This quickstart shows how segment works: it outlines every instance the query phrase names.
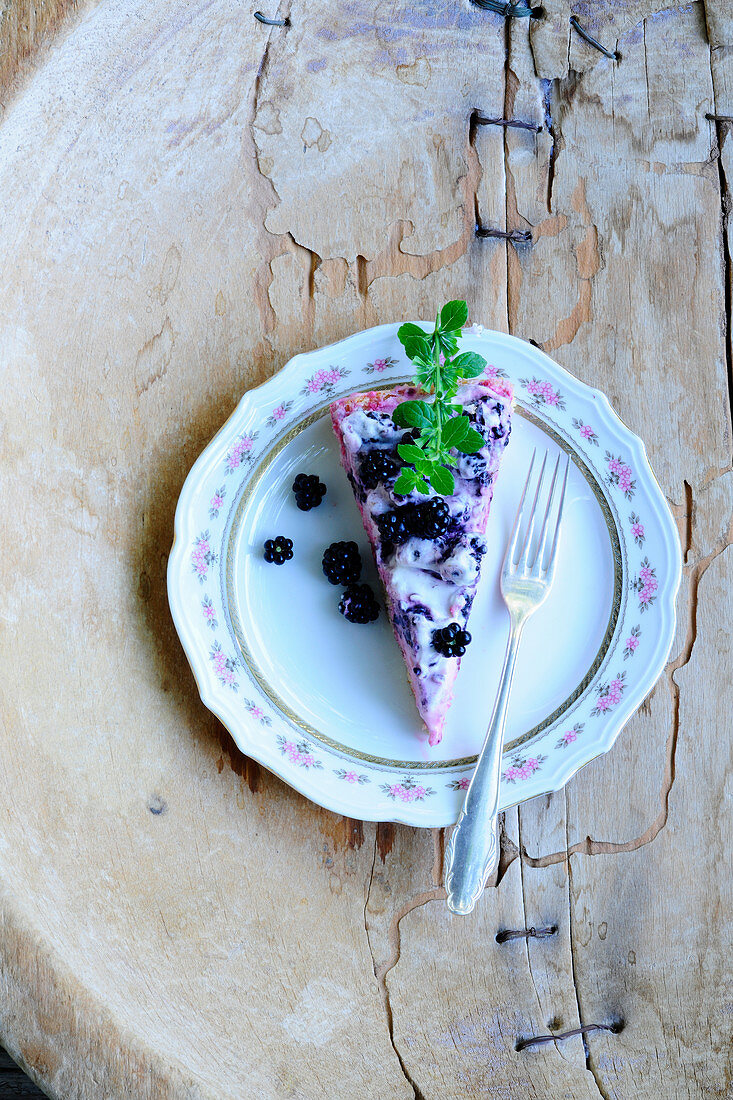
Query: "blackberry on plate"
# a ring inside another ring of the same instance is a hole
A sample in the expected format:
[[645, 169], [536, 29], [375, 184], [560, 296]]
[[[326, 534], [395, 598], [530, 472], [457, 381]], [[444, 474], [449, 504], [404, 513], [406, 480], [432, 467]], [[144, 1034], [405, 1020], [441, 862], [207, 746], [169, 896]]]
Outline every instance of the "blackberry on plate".
[[292, 486], [297, 506], [300, 510], [307, 511], [315, 507], [319, 506], [327, 490], [326, 486], [322, 483], [316, 475], [307, 475], [300, 472], [295, 478]]
[[436, 497], [424, 503], [415, 505], [411, 519], [410, 526], [413, 534], [420, 538], [427, 539], [434, 539], [442, 535], [447, 531], [450, 521], [450, 511], [446, 502], [442, 499]]
[[266, 562], [281, 565], [286, 561], [293, 558], [293, 541], [283, 536], [278, 536], [274, 539], [268, 539], [264, 544], [264, 558]]
[[353, 584], [358, 580], [361, 573], [362, 563], [357, 544], [352, 541], [347, 542], [336, 542], [330, 545], [324, 552], [322, 560], [323, 572], [331, 584], [344, 586]]
[[396, 479], [399, 469], [397, 462], [388, 454], [383, 451], [373, 450], [365, 455], [360, 461], [359, 472], [360, 478], [366, 489], [375, 489], [380, 482], [387, 483]]
[[348, 586], [341, 597], [339, 604], [339, 611], [349, 622], [363, 624], [377, 620], [379, 613], [379, 605], [369, 585], [365, 584], [354, 584]]
[[405, 541], [410, 535], [409, 525], [406, 523], [408, 507], [388, 511], [375, 517], [381, 540], [383, 545], [397, 545]]
[[460, 626], [459, 622], [451, 622], [446, 626], [433, 632], [432, 637], [432, 645], [437, 652], [446, 657], [460, 657], [465, 654], [466, 648], [471, 641], [471, 634]]

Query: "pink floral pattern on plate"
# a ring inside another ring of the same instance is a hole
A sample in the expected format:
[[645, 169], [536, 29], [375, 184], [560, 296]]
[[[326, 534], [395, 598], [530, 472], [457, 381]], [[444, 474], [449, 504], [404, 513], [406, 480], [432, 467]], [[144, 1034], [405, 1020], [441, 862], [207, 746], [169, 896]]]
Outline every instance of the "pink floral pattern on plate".
[[209, 595], [207, 593], [202, 601], [202, 607], [204, 620], [210, 628], [215, 629], [217, 628], [218, 624], [215, 607]]
[[646, 536], [644, 527], [640, 520], [640, 517], [634, 512], [632, 512], [629, 517], [629, 522], [631, 526], [631, 533], [637, 546], [643, 546]]
[[540, 770], [543, 764], [547, 759], [546, 755], [539, 754], [536, 756], [527, 757], [515, 756], [512, 760], [510, 766], [507, 770], [503, 772], [502, 777], [507, 783], [513, 783], [526, 780], [532, 777], [536, 771]]
[[364, 368], [364, 373], [369, 374], [375, 373], [380, 374], [384, 372], [384, 371], [397, 365], [397, 360], [390, 356], [375, 359], [373, 363], [367, 364]]
[[209, 512], [210, 519], [214, 519], [218, 518], [220, 510], [223, 506], [226, 495], [226, 487], [224, 485], [215, 491], [210, 501]]
[[626, 639], [623, 654], [625, 660], [633, 656], [638, 647], [641, 634], [640, 624], [631, 628], [629, 637]]
[[346, 782], [350, 784], [356, 784], [361, 785], [368, 784], [370, 781], [367, 775], [362, 773], [358, 773], [354, 771], [341, 768], [342, 769], [334, 769], [334, 773], [338, 779]]
[[633, 477], [633, 470], [624, 460], [621, 456], [617, 456], [606, 450], [605, 459], [609, 471], [607, 479], [608, 484], [618, 486], [629, 501], [633, 498], [636, 487], [636, 481]]
[[239, 686], [236, 676], [236, 672], [237, 660], [226, 655], [218, 641], [214, 641], [209, 655], [214, 667], [214, 672], [222, 685], [228, 687], [236, 692]]
[[209, 531], [205, 530], [194, 541], [194, 546], [191, 555], [192, 570], [202, 584], [207, 579], [209, 567], [218, 560], [217, 555], [211, 548]]
[[640, 611], [644, 613], [656, 600], [656, 594], [658, 587], [658, 581], [656, 577], [656, 570], [651, 566], [646, 556], [641, 563], [638, 575], [631, 583], [631, 588], [638, 593]]
[[538, 404], [557, 408], [561, 410], [565, 410], [565, 402], [564, 398], [559, 391], [554, 390], [551, 384], [545, 380], [534, 377], [531, 379], [519, 379], [520, 383], [526, 390], [532, 401]]
[[227, 452], [225, 461], [226, 473], [230, 474], [252, 460], [252, 449], [255, 441], [259, 433], [256, 431], [241, 434], [229, 448]]
[[311, 747], [305, 739], [297, 742], [288, 740], [284, 735], [277, 735], [276, 742], [281, 753], [292, 763], [299, 767], [307, 769], [322, 769], [324, 764], [316, 758], [311, 751]]
[[266, 425], [270, 428], [274, 428], [285, 419], [293, 404], [292, 400], [277, 405], [266, 419]]
[[591, 716], [594, 717], [606, 712], [616, 706], [620, 701], [625, 688], [626, 671], [617, 674], [616, 678], [607, 683], [598, 684], [596, 688], [598, 695], [595, 705], [591, 711]]
[[556, 743], [555, 747], [559, 749], [564, 748], [576, 741], [583, 730], [585, 723], [576, 723], [572, 728], [565, 731], [560, 737]]
[[412, 776], [404, 776], [400, 782], [393, 784], [385, 783], [380, 785], [380, 790], [392, 800], [408, 803], [422, 801], [436, 793], [433, 789], [417, 783]]
[[470, 784], [472, 778], [465, 776], [458, 779], [455, 779], [446, 784], [447, 789], [455, 791], [466, 791]]
[[243, 699], [244, 707], [251, 717], [264, 726], [269, 726], [272, 724], [271, 719], [265, 712], [263, 708], [255, 701], [248, 699]]
[[572, 420], [572, 425], [579, 433], [581, 437], [587, 442], [598, 447], [599, 443], [597, 434], [595, 431], [589, 424], [585, 424], [582, 420], [574, 417]]
[[500, 378], [507, 378], [508, 376], [506, 371], [493, 365], [487, 365], [480, 377], [489, 379]]
[[320, 369], [313, 374], [306, 382], [305, 386], [301, 389], [301, 394], [310, 395], [318, 393], [322, 393], [326, 396], [330, 396], [334, 391], [335, 387], [339, 381], [348, 376], [352, 372], [340, 367], [333, 367], [326, 369]]

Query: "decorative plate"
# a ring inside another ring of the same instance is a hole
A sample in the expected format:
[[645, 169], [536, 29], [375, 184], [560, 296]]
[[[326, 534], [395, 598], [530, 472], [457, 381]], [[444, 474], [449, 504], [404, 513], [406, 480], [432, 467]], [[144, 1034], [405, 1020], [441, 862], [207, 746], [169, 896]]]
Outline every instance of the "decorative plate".
[[[499, 570], [533, 447], [566, 452], [572, 457], [556, 576], [549, 599], [525, 627], [509, 711], [502, 776], [501, 808], [562, 787], [579, 768], [608, 749], [661, 674], [673, 639], [681, 559], [677, 530], [639, 439], [623, 425], [602, 393], [587, 387], [527, 342], [476, 326], [465, 330], [462, 348], [479, 351], [490, 364], [486, 372], [511, 379], [517, 396], [513, 430], [496, 486], [480, 589], [469, 623], [474, 639], [464, 659], [443, 742], [430, 750], [404, 674], [402, 658], [384, 613], [371, 625], [350, 624], [336, 611], [341, 590], [330, 585], [321, 571], [321, 551], [334, 540], [352, 539], [360, 545], [368, 579], [378, 591], [370, 550], [342, 467], [327, 411], [334, 397], [409, 380], [412, 370], [396, 337], [398, 325], [385, 325], [293, 359], [275, 377], [248, 393], [191, 469], [178, 503], [167, 581], [172, 614], [203, 699], [244, 751], [321, 806], [357, 819], [399, 821], [419, 827], [445, 826], [456, 820], [490, 716], [508, 633], [508, 617], [499, 593]], [[320, 508], [298, 511], [290, 488], [296, 472], [317, 473], [329, 490]], [[294, 539], [295, 557], [281, 567], [263, 562], [263, 541], [278, 534]]]

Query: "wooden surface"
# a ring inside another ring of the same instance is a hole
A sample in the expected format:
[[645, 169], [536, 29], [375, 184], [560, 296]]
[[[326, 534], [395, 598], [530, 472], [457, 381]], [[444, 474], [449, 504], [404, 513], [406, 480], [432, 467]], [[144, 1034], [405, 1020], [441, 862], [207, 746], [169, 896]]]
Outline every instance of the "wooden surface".
[[0, 1100], [43, 1100], [44, 1094], [27, 1076], [7, 1054], [4, 1050], [0, 1049]]
[[[3, 110], [0, 116], [0, 296], [2, 503], [0, 822], [0, 1040], [52, 1098], [291, 1098], [585, 1100], [725, 1098], [731, 1091], [730, 663], [732, 500], [729, 381], [731, 125], [705, 121], [706, 112], [733, 115], [733, 28], [726, 3], [577, 5], [575, 13], [622, 61], [610, 62], [569, 31], [570, 5], [551, 0], [545, 20], [508, 22], [469, 4], [280, 1], [289, 28], [265, 28], [233, 0], [44, 4], [13, 0], [3, 13]], [[242, 756], [202, 705], [167, 612], [165, 572], [177, 496], [190, 465], [248, 386], [262, 381], [292, 355], [374, 323], [424, 317], [449, 296], [467, 297], [473, 319], [536, 341], [582, 379], [605, 390], [627, 424], [641, 435], [678, 522], [685, 560], [677, 636], [668, 670], [608, 755], [585, 768], [563, 791], [506, 813], [501, 871], [471, 918], [451, 918], [441, 897], [442, 833], [343, 820], [310, 804]], [[625, 1027], [516, 1051], [518, 1039], [620, 1019]], [[542, 123], [542, 133], [469, 126], [472, 111]], [[486, 226], [533, 231], [531, 247], [475, 238], [476, 217]], [[557, 925], [552, 937], [496, 943], [498, 930]]]

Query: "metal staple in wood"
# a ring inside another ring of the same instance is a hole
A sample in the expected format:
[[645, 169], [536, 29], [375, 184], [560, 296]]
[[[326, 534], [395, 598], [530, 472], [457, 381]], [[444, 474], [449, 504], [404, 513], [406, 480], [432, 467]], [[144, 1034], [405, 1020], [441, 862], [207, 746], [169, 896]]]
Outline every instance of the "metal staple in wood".
[[609, 1031], [613, 1034], [619, 1034], [624, 1028], [624, 1021], [616, 1021], [610, 1024], [590, 1024], [561, 1033], [536, 1036], [518, 1040], [515, 1045], [515, 1050], [520, 1051], [530, 1046], [550, 1043], [601, 1030]]
[[571, 16], [570, 21], [571, 27], [590, 45], [601, 52], [605, 56], [613, 60], [618, 61], [622, 58], [618, 51], [610, 51], [582, 27], [575, 16]]
[[507, 128], [513, 128], [524, 129], [536, 133], [540, 133], [543, 129], [542, 125], [515, 119], [492, 118], [482, 115], [479, 111], [474, 111], [471, 117], [474, 124], [479, 125], [495, 125]]
[[529, 5], [519, 4], [503, 3], [498, 0], [471, 0], [472, 3], [482, 9], [490, 11], [501, 15], [505, 18], [531, 18], [536, 19], [541, 18], [544, 14], [544, 9], [540, 6], [533, 8]]
[[522, 230], [516, 230], [506, 231], [477, 224], [475, 231], [476, 238], [494, 238], [506, 240], [512, 243], [532, 243], [532, 236], [530, 231]]
[[259, 11], [254, 11], [254, 18], [265, 25], [282, 27], [286, 27], [290, 26], [290, 22], [289, 18], [281, 19], [274, 19], [266, 16]]
[[510, 940], [522, 938], [545, 938], [556, 934], [558, 930], [557, 925], [553, 925], [543, 928], [536, 928], [533, 926], [527, 929], [515, 930], [503, 930], [497, 933], [495, 938], [497, 943], [502, 944]]

